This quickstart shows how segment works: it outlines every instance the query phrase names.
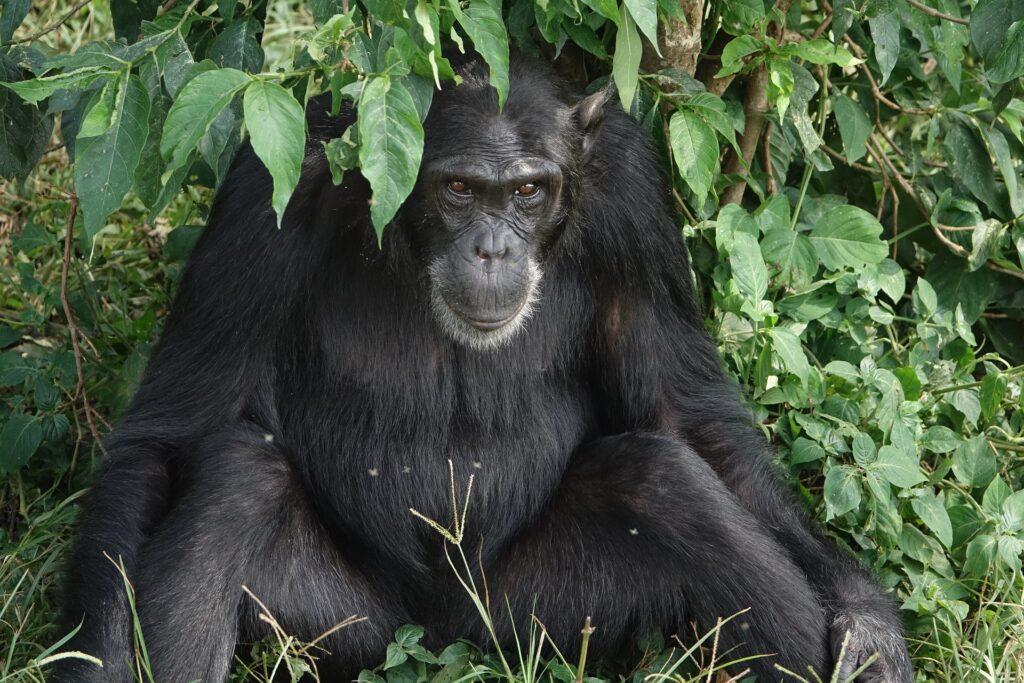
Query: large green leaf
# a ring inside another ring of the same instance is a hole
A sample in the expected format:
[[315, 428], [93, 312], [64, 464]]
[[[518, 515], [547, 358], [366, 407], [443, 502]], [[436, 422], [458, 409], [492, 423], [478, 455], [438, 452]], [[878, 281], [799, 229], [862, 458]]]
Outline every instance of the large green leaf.
[[[44, 151], [49, 140], [53, 124], [52, 116], [47, 115], [46, 111], [25, 102], [14, 92], [0, 87], [0, 178], [24, 178], [34, 166]], [[21, 78], [21, 70], [7, 55], [0, 51], [0, 81], [16, 81]]]
[[859, 507], [861, 500], [861, 489], [857, 472], [854, 468], [845, 465], [834, 467], [827, 472], [825, 479], [823, 492], [829, 518], [842, 515]]
[[827, 269], [836, 270], [846, 267], [855, 268], [868, 264], [880, 263], [886, 256], [888, 247], [879, 237], [882, 229], [880, 224], [873, 216], [862, 209], [851, 205], [840, 205], [828, 210], [810, 232], [809, 238]]
[[862, 107], [843, 94], [835, 93], [832, 97], [832, 103], [843, 144], [845, 157], [851, 162], [856, 161], [866, 154], [866, 142], [872, 131], [872, 124]]
[[638, 28], [654, 47], [658, 52], [657, 19], [657, 0], [623, 0]]
[[986, 62], [992, 62], [996, 57], [1006, 38], [1008, 28], [1014, 23], [1024, 18], [1024, 0], [980, 0], [971, 12], [969, 29], [971, 41]]
[[1002, 208], [1003, 202], [997, 193], [994, 173], [992, 164], [984, 144], [977, 132], [963, 124], [958, 123], [951, 126], [946, 134], [945, 145], [948, 152], [954, 174], [973, 195], [990, 207]]
[[371, 217], [379, 240], [386, 225], [394, 216], [414, 186], [423, 150], [423, 130], [416, 107], [411, 95], [402, 83], [383, 75], [369, 79], [362, 93], [358, 113], [360, 147], [359, 154], [360, 166], [372, 189]]
[[879, 83], [884, 84], [888, 79], [898, 59], [900, 44], [900, 25], [897, 11], [892, 11], [872, 17], [868, 20], [874, 45], [874, 55], [882, 77]]
[[58, 90], [73, 88], [85, 89], [98, 79], [109, 77], [111, 73], [109, 69], [95, 67], [86, 67], [63, 73], [28, 80], [0, 83], [0, 84], [16, 93], [27, 102], [36, 103], [50, 96]]
[[813, 245], [805, 234], [796, 232], [787, 225], [767, 231], [761, 245], [765, 259], [780, 269], [783, 282], [794, 287], [802, 287], [810, 284], [819, 267], [818, 257]]
[[954, 474], [963, 483], [973, 487], [987, 486], [997, 473], [997, 467], [994, 454], [984, 436], [976, 436], [965, 441], [959, 446], [954, 454], [952, 465]]
[[170, 161], [165, 177], [184, 164], [219, 114], [250, 81], [252, 77], [239, 70], [228, 68], [206, 71], [189, 80], [181, 90], [170, 109], [165, 122], [161, 142], [161, 154]]
[[206, 55], [220, 67], [239, 69], [248, 72], [258, 72], [262, 68], [264, 60], [263, 50], [256, 37], [262, 30], [261, 24], [251, 19], [238, 19], [230, 24], [212, 43]]
[[674, 113], [671, 118], [669, 128], [669, 141], [680, 175], [697, 197], [700, 204], [704, 203], [711, 187], [718, 160], [719, 149], [715, 133], [705, 121], [690, 111], [682, 110]]
[[37, 418], [21, 412], [12, 412], [0, 433], [0, 473], [12, 473], [23, 467], [38, 448], [42, 439], [42, 428]]
[[299, 179], [305, 151], [305, 117], [302, 107], [288, 91], [275, 83], [263, 80], [256, 80], [246, 88], [243, 100], [244, 116], [254, 152], [261, 159], [273, 178], [273, 206], [280, 227], [288, 201]]
[[628, 111], [631, 107], [638, 83], [638, 72], [642, 54], [642, 46], [636, 24], [623, 3], [620, 9], [620, 18], [619, 25], [616, 35], [612, 72], [613, 80], [618, 91], [622, 106]]
[[989, 79], [995, 83], [1004, 83], [1018, 78], [1024, 75], [1024, 20], [1014, 22], [1010, 27], [1007, 33], [1002, 46], [993, 60], [987, 74]]
[[103, 226], [108, 215], [119, 208], [122, 200], [133, 184], [134, 175], [149, 132], [148, 122], [150, 103], [148, 92], [138, 76], [132, 75], [120, 81], [109, 127], [102, 134], [92, 137], [78, 137], [76, 145], [75, 186], [83, 211], [83, 224], [89, 243]]
[[766, 266], [759, 247], [755, 238], [747, 233], [740, 232], [735, 234], [729, 252], [729, 261], [733, 278], [740, 292], [752, 303], [756, 305], [767, 295], [768, 275]]
[[926, 478], [921, 471], [917, 459], [903, 450], [890, 445], [886, 445], [879, 449], [877, 460], [869, 466], [870, 470], [876, 473], [890, 483], [900, 488], [909, 488], [926, 480]]
[[[469, 36], [475, 48], [488, 64], [491, 84], [499, 93], [499, 106], [503, 106], [508, 94], [509, 84], [509, 54], [508, 37], [502, 16], [500, 0], [471, 0], [468, 7], [457, 15], [460, 24]], [[453, 7], [457, 7], [457, 3], [453, 3]]]

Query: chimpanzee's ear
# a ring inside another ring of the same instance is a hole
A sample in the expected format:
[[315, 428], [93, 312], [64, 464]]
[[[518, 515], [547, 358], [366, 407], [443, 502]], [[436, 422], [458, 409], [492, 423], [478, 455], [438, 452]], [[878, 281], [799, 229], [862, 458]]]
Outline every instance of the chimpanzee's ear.
[[614, 91], [613, 86], [609, 85], [587, 96], [577, 103], [573, 109], [574, 119], [584, 139], [584, 151], [588, 149], [593, 142], [596, 132], [604, 118], [607, 106], [612, 97]]

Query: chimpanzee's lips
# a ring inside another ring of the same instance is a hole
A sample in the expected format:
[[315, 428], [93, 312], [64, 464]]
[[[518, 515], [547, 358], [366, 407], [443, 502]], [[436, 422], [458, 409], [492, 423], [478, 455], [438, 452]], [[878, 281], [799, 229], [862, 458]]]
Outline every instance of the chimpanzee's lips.
[[460, 315], [466, 322], [478, 330], [486, 332], [497, 330], [503, 327], [516, 319], [523, 310], [529, 298], [525, 298], [512, 314], [502, 319], [494, 320], [472, 318], [464, 315]]

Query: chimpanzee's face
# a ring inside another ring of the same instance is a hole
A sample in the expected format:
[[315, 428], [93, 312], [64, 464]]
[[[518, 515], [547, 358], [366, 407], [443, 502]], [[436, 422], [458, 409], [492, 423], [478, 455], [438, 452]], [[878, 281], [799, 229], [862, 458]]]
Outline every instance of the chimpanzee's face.
[[457, 116], [443, 112], [427, 126], [427, 152], [419, 181], [419, 206], [426, 207], [421, 224], [419, 240], [426, 252], [433, 310], [443, 329], [457, 341], [482, 351], [509, 342], [526, 323], [539, 298], [542, 273], [542, 247], [556, 238], [564, 216], [564, 142], [551, 137], [565, 134], [556, 123], [570, 119], [570, 109], [563, 104], [560, 117], [550, 110], [547, 130], [532, 131], [506, 107], [504, 112], [472, 117], [472, 121], [453, 121]]

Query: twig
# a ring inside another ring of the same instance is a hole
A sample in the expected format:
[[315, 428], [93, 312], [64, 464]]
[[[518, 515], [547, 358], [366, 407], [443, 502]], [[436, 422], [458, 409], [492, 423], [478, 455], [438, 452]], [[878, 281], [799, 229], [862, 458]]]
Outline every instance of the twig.
[[23, 38], [7, 41], [4, 45], [11, 45], [34, 41], [35, 40], [50, 33], [58, 28], [70, 19], [81, 9], [93, 0], [82, 0], [73, 7], [59, 19], [49, 26], [35, 33]]
[[766, 175], [766, 189], [769, 195], [777, 195], [777, 185], [773, 173], [772, 168], [771, 147], [770, 146], [773, 126], [772, 121], [768, 121], [765, 126], [763, 137], [762, 150], [763, 153], [762, 162]]
[[819, 38], [830, 25], [833, 19], [834, 14], [830, 11], [824, 19], [812, 33], [810, 37], [811, 40]]
[[[901, 106], [887, 97], [882, 92], [877, 82], [864, 63], [862, 63], [857, 66], [864, 74], [870, 83], [873, 97], [878, 101], [893, 109], [902, 113], [920, 115], [929, 115], [933, 114], [937, 111], [934, 107], [925, 109]], [[861, 59], [865, 59], [865, 52], [848, 36], [844, 36], [844, 41], [854, 54]]]
[[78, 210], [79, 204], [77, 195], [71, 195], [65, 238], [61, 274], [60, 299], [68, 327], [75, 362], [76, 374], [76, 386], [73, 400], [81, 398], [86, 419], [90, 433], [102, 452], [106, 455], [106, 451], [97, 428], [93, 419], [93, 410], [88, 398], [84, 378], [84, 363], [79, 341], [80, 332], [68, 300], [68, 276], [72, 252], [74, 225]]
[[967, 26], [970, 24], [969, 20], [947, 14], [921, 3], [916, 0], [907, 0], [908, 4], [909, 4], [927, 15], [947, 21]]
[[836, 159], [842, 163], [852, 168], [865, 172], [877, 175], [882, 173], [880, 170], [857, 162], [852, 162], [836, 150], [830, 147], [826, 144], [822, 143], [821, 148], [827, 155]]

